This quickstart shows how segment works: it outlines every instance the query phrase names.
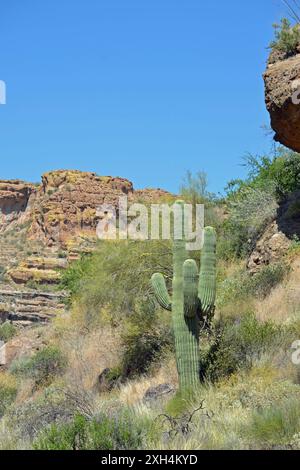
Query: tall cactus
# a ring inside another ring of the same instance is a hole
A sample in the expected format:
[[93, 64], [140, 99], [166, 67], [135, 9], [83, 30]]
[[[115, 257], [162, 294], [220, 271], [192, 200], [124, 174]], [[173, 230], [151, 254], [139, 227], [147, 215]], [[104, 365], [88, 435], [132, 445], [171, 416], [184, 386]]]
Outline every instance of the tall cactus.
[[[152, 276], [152, 284], [157, 301], [164, 309], [172, 311], [173, 325], [175, 339], [176, 359], [180, 385], [181, 390], [193, 388], [199, 384], [199, 325], [200, 321], [213, 316], [216, 291], [216, 234], [214, 229], [207, 226], [204, 230], [204, 242], [201, 254], [201, 262], [200, 275], [195, 261], [190, 259], [186, 260], [187, 256], [184, 239], [175, 239], [173, 247], [173, 295], [171, 300], [163, 274], [157, 273]], [[177, 204], [184, 204], [179, 200]]]

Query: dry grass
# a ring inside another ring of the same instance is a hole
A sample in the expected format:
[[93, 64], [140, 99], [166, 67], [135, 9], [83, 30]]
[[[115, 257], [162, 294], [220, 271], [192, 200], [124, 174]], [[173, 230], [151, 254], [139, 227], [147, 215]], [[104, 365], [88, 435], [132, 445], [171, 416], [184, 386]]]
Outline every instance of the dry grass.
[[139, 404], [142, 400], [148, 388], [152, 387], [157, 386], [164, 383], [168, 383], [172, 385], [176, 388], [178, 385], [178, 379], [176, 365], [174, 358], [170, 358], [164, 362], [155, 374], [147, 376], [142, 377], [138, 379], [134, 380], [128, 382], [120, 388], [119, 398], [121, 402], [129, 406]]
[[291, 271], [284, 283], [279, 285], [273, 289], [269, 296], [262, 300], [256, 300], [254, 303], [254, 310], [258, 319], [262, 321], [266, 321], [271, 319], [275, 322], [280, 323], [290, 321], [300, 313], [300, 258], [296, 258], [291, 265]]
[[[159, 437], [148, 443], [149, 448], [163, 450], [237, 450], [254, 448], [247, 430], [251, 422], [254, 411], [266, 408], [287, 399], [300, 399], [300, 388], [289, 381], [279, 380], [277, 370], [269, 365], [257, 364], [251, 371], [237, 374], [215, 386], [208, 384], [201, 387], [193, 399], [188, 404], [187, 413], [197, 409], [203, 400], [205, 409], [194, 415], [191, 427], [191, 432], [185, 436], [179, 434], [170, 438], [162, 436], [161, 431], [168, 431], [168, 425], [160, 427]], [[136, 412], [142, 414], [151, 412], [144, 406], [136, 406]], [[152, 410], [152, 417], [153, 423], [158, 414], [156, 410]]]
[[77, 331], [69, 331], [67, 335], [64, 335], [61, 345], [61, 349], [68, 356], [68, 369], [64, 377], [66, 382], [84, 390], [91, 390], [95, 384], [100, 373], [106, 368], [111, 368], [117, 366], [120, 360], [121, 352], [120, 336], [117, 330], [107, 326], [84, 335]]

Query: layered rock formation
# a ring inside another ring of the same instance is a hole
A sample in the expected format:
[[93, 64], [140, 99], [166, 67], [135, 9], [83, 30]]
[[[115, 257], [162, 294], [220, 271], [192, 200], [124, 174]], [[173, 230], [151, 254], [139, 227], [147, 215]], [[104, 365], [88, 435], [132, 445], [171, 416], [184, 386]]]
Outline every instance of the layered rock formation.
[[267, 109], [270, 115], [271, 121], [271, 126], [275, 133], [275, 140], [295, 151], [300, 152], [300, 47], [298, 47], [298, 53], [291, 57], [289, 57], [277, 51], [271, 53], [266, 72], [264, 73], [265, 91], [265, 98]]
[[12, 321], [20, 326], [25, 326], [34, 322], [46, 322], [59, 312], [63, 312], [63, 302], [64, 294], [51, 293], [52, 286], [60, 281], [62, 269], [66, 268], [69, 262], [77, 259], [84, 253], [90, 253], [95, 247], [97, 238], [96, 229], [98, 222], [101, 217], [99, 209], [103, 204], [113, 206], [118, 213], [119, 200], [120, 196], [127, 196], [129, 204], [136, 202], [150, 203], [163, 201], [175, 197], [160, 189], [149, 189], [135, 191], [131, 182], [123, 178], [107, 176], [99, 176], [91, 172], [82, 172], [74, 170], [59, 170], [44, 174], [40, 186], [16, 180], [0, 182], [0, 321]]
[[55, 316], [64, 312], [64, 300], [66, 297], [66, 293], [56, 293], [41, 291], [20, 290], [4, 289], [0, 289], [0, 323], [6, 321], [14, 322], [15, 325], [22, 327], [29, 326], [34, 323], [46, 323]]

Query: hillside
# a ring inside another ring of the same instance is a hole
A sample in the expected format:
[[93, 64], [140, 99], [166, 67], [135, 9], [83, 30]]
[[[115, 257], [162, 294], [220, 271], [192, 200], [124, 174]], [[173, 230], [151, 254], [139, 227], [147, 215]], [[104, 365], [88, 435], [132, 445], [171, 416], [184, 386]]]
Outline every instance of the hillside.
[[[199, 385], [192, 390], [180, 391], [175, 357], [176, 343], [171, 313], [162, 309], [154, 300], [149, 278], [157, 271], [164, 274], [168, 291], [172, 290], [171, 281], [175, 267], [172, 263], [172, 251], [177, 249], [173, 241], [97, 241], [94, 233], [97, 221], [96, 207], [104, 201], [116, 204], [119, 195], [127, 194], [131, 201], [173, 201], [172, 196], [161, 190], [134, 191], [130, 182], [120, 178], [105, 178], [89, 173], [59, 171], [44, 175], [40, 186], [13, 181], [1, 183], [3, 228], [0, 239], [2, 250], [1, 313], [0, 338], [6, 342], [6, 362], [0, 366], [0, 416], [3, 430], [0, 434], [0, 448], [24, 449], [138, 449], [299, 449], [299, 369], [292, 359], [292, 345], [299, 337], [300, 220], [298, 174], [299, 154], [289, 153], [280, 156], [250, 160], [249, 177], [231, 185], [225, 198], [217, 199], [208, 193], [195, 193], [196, 179], [191, 178], [183, 191], [186, 201], [205, 203], [206, 224], [214, 226], [217, 236], [216, 302], [212, 317], [201, 323], [199, 355]], [[205, 268], [208, 259], [204, 253], [201, 265]], [[195, 252], [191, 254], [198, 264], [200, 254]]]

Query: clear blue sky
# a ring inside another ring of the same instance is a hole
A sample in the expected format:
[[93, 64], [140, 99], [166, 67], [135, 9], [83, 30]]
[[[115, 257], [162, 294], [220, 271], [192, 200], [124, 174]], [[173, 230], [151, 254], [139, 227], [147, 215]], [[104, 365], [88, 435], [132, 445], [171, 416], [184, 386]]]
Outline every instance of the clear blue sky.
[[205, 170], [209, 175], [210, 191], [222, 191], [228, 180], [242, 175], [241, 158], [246, 152], [259, 153], [269, 150], [271, 143], [260, 127], [270, 121], [265, 110], [262, 75], [267, 55], [267, 46], [273, 36], [272, 25], [286, 13], [280, 0], [216, 0], [211, 2], [195, 0], [1, 0], [0, 19], [0, 78], [7, 84], [7, 104], [0, 107], [0, 178], [18, 178], [38, 182], [42, 173], [52, 169], [71, 168], [130, 178], [136, 187], [154, 186], [176, 191], [186, 170]]

